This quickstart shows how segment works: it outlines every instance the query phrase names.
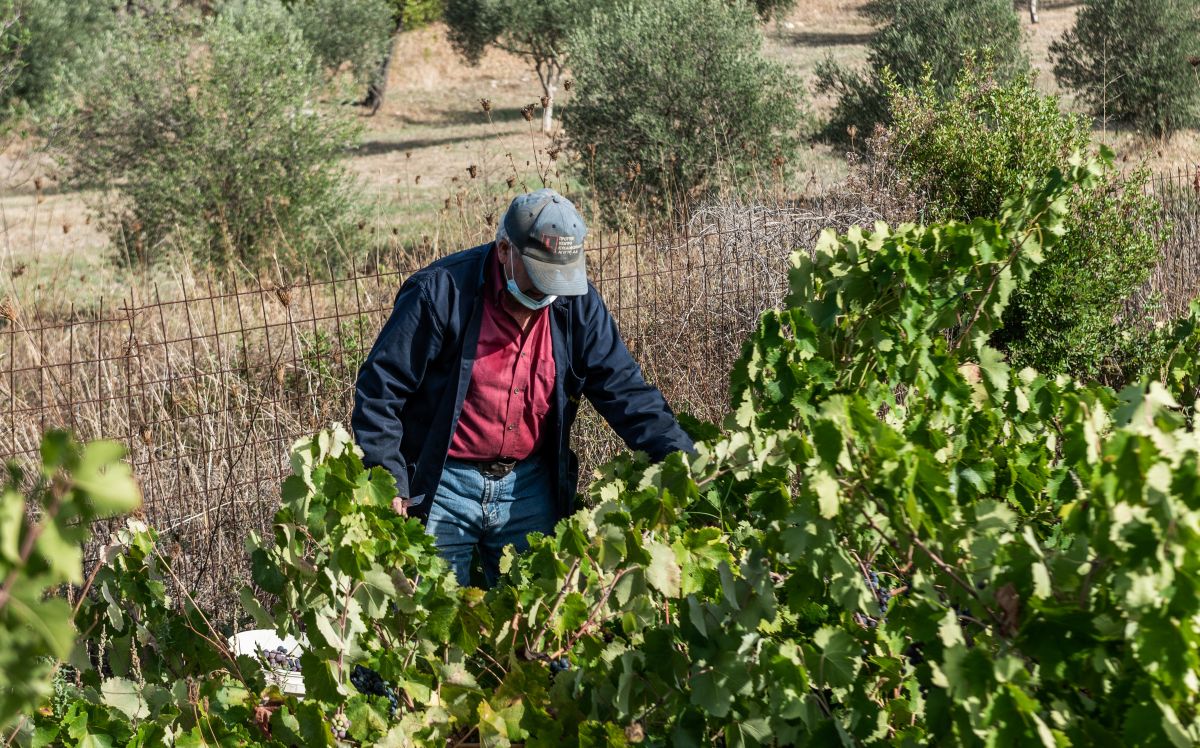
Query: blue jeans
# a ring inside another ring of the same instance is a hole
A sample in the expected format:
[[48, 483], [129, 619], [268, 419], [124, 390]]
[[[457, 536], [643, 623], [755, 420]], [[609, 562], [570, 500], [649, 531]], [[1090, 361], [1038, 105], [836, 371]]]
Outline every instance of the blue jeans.
[[426, 530], [434, 539], [440, 554], [453, 569], [460, 585], [467, 586], [470, 581], [470, 568], [474, 550], [478, 545], [487, 587], [493, 586], [499, 575], [499, 562], [504, 548], [511, 543], [519, 553], [529, 547], [526, 537], [530, 532], [552, 533], [554, 526], [552, 498], [553, 476], [543, 460], [532, 457], [518, 463], [510, 473], [502, 478], [487, 478], [471, 464], [451, 458], [447, 461], [426, 522]]

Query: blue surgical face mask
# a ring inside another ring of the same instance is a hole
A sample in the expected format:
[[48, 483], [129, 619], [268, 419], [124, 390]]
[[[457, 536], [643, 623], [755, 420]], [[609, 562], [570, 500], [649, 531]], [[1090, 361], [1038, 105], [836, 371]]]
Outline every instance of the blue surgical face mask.
[[507, 280], [506, 287], [509, 293], [523, 306], [533, 311], [543, 309], [556, 300], [557, 296], [551, 295], [545, 295], [540, 300], [531, 298], [520, 289], [515, 280], [515, 265], [512, 258], [516, 253], [516, 249], [510, 245], [509, 253], [510, 255], [510, 276]]

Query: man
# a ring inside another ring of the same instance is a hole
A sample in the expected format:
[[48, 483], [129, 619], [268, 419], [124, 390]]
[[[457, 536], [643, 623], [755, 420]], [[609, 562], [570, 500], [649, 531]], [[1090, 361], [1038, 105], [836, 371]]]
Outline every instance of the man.
[[495, 583], [501, 551], [509, 543], [524, 551], [529, 532], [551, 533], [557, 520], [573, 512], [579, 463], [567, 444], [581, 395], [586, 396], [631, 449], [645, 450], [656, 461], [674, 451], [695, 449], [658, 390], [646, 383], [595, 288], [587, 281], [583, 243], [587, 228], [572, 203], [551, 189], [515, 197], [502, 219], [496, 241], [443, 258], [411, 276], [400, 288], [392, 313], [358, 374], [352, 425], [367, 464], [384, 466], [397, 480], [396, 511], [421, 518], [462, 585], [468, 584], [473, 551], [478, 547], [487, 585]]

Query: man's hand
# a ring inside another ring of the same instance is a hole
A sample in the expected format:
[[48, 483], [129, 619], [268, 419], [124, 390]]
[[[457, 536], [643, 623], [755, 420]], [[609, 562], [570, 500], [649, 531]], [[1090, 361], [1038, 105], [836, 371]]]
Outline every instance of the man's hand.
[[410, 504], [409, 499], [398, 496], [392, 500], [392, 507], [397, 514], [404, 517], [408, 516], [408, 508]]

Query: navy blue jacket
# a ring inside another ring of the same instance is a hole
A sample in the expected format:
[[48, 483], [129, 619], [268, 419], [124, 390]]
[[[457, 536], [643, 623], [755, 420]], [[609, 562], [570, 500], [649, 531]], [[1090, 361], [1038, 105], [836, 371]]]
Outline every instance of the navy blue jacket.
[[[485, 272], [494, 242], [450, 255], [413, 274], [400, 288], [391, 314], [358, 374], [352, 425], [367, 466], [382, 466], [395, 476], [400, 496], [412, 498], [411, 515], [426, 518], [440, 480], [471, 377], [483, 311]], [[543, 456], [557, 473], [555, 505], [559, 519], [573, 512], [578, 480], [578, 460], [569, 448], [569, 435], [582, 395], [586, 397], [631, 449], [643, 450], [656, 461], [677, 450], [694, 451], [694, 444], [680, 426], [660, 392], [645, 382], [639, 366], [634, 362], [597, 290], [590, 283], [587, 295], [558, 298], [549, 308], [556, 378]]]

